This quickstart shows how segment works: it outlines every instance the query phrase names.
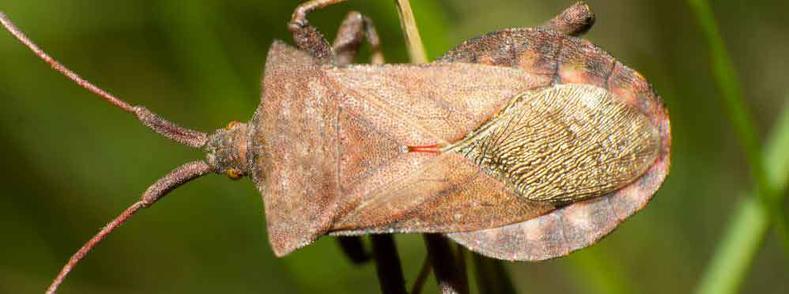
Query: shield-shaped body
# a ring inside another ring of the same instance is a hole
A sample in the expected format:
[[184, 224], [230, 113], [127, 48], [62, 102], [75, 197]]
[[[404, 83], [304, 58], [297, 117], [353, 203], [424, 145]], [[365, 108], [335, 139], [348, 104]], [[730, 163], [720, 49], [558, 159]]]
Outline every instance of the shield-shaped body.
[[356, 234], [390, 232], [441, 232], [481, 254], [504, 259], [534, 260], [555, 257], [592, 243], [646, 203], [666, 174], [669, 144], [668, 121], [664, 108], [643, 79], [588, 42], [549, 31], [524, 29], [497, 32], [465, 43], [434, 64], [336, 67], [318, 64], [311, 56], [281, 43], [272, 45], [265, 70], [262, 101], [249, 127], [252, 176], [264, 198], [270, 241], [277, 256], [286, 254], [326, 234]]

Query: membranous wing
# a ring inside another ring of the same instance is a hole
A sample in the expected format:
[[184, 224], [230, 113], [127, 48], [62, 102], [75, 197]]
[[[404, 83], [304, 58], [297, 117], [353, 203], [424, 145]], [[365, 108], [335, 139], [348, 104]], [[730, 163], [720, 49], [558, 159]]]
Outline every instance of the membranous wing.
[[487, 173], [504, 182], [519, 195], [529, 200], [559, 203], [569, 203], [602, 195], [623, 187], [633, 181], [649, 168], [656, 159], [660, 142], [657, 130], [646, 117], [635, 109], [615, 100], [613, 94], [603, 88], [581, 84], [565, 84], [527, 92], [514, 98], [506, 108], [462, 141], [451, 147], [451, 151], [461, 153], [483, 169]]

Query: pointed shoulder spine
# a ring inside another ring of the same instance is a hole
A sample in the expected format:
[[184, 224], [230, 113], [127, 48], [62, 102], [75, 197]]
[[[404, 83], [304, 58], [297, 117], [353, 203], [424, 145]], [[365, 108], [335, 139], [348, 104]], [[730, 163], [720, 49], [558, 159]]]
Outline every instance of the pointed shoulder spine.
[[284, 69], [298, 67], [311, 67], [319, 64], [318, 60], [307, 53], [300, 50], [280, 40], [275, 40], [272, 44], [268, 52], [266, 62], [266, 73], [272, 70]]

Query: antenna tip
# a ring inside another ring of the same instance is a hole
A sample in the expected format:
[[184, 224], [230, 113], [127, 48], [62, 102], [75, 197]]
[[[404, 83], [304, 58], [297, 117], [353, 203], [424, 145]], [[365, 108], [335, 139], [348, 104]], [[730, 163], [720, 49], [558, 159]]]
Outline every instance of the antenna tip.
[[0, 11], [0, 22], [4, 27], [8, 28], [12, 26], [11, 21], [7, 18], [6, 14], [2, 11]]

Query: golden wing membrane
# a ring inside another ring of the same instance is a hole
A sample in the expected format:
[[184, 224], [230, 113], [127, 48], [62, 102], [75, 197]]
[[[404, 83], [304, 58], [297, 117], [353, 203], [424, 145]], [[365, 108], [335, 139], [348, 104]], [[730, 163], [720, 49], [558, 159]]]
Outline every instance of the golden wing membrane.
[[669, 172], [671, 140], [670, 120], [667, 108], [643, 76], [616, 60], [602, 49], [585, 40], [566, 36], [555, 32], [537, 29], [509, 29], [491, 33], [466, 42], [452, 50], [439, 60], [446, 62], [484, 62], [491, 65], [519, 68], [530, 73], [553, 77], [552, 85], [573, 84], [585, 84], [600, 87], [612, 93], [615, 100], [632, 108], [645, 115], [657, 131], [659, 139], [656, 159], [638, 178], [621, 188], [604, 195], [561, 207], [549, 213], [521, 222], [473, 231], [447, 233], [449, 237], [477, 253], [500, 259], [513, 260], [543, 260], [565, 255], [573, 251], [589, 246], [608, 234], [622, 222], [645, 206], [659, 188]]
[[617, 101], [607, 90], [591, 85], [570, 84], [555, 86], [525, 93], [517, 97], [493, 119], [450, 149], [464, 155], [478, 165], [487, 173], [505, 183], [518, 194], [530, 200], [568, 203], [599, 196], [623, 187], [634, 180], [650, 167], [657, 157], [659, 142], [657, 130], [646, 117], [635, 109]]

